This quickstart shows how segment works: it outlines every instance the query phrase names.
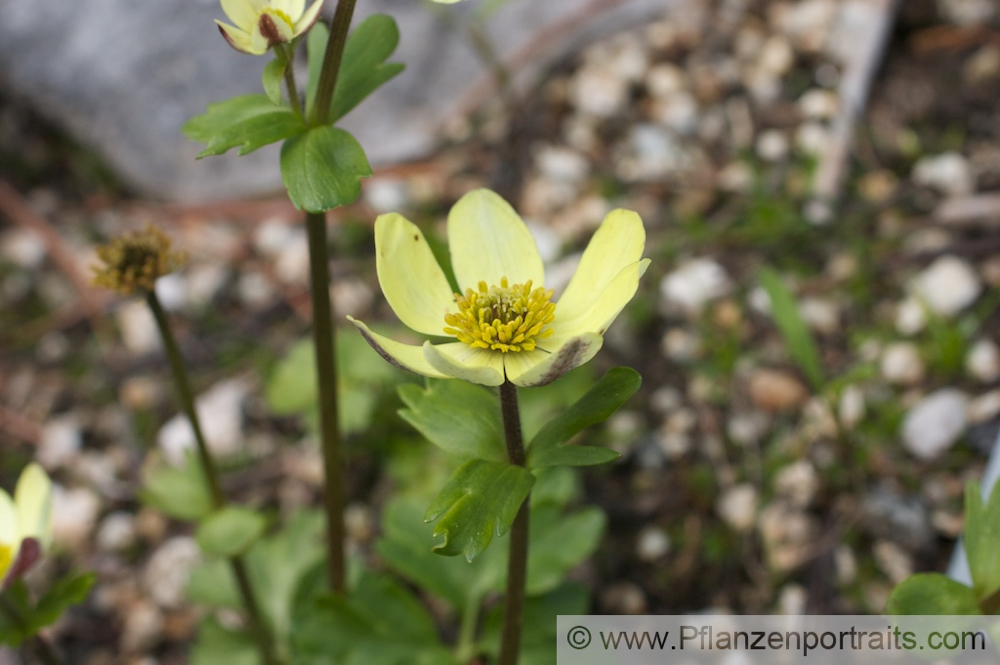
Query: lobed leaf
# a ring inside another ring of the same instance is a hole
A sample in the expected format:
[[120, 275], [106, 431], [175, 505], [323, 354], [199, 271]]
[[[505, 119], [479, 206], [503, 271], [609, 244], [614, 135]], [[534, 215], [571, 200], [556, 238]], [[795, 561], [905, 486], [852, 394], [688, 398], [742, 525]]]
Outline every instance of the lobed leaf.
[[465, 459], [477, 459], [505, 463], [507, 458], [501, 414], [496, 394], [488, 389], [453, 380], [429, 381], [426, 388], [413, 384], [407, 384], [399, 387], [398, 392], [406, 407], [399, 411], [400, 416], [432, 443], [449, 453]]
[[206, 517], [199, 526], [197, 532], [197, 541], [203, 552], [211, 556], [230, 557], [242, 554], [263, 535], [267, 523], [264, 517], [251, 509], [233, 506], [221, 509]]
[[360, 179], [371, 176], [372, 172], [363, 150], [353, 136], [346, 131], [329, 126], [321, 126], [288, 138], [282, 147], [280, 160], [282, 176], [290, 198], [297, 209], [313, 213], [318, 213], [353, 202], [360, 195]]

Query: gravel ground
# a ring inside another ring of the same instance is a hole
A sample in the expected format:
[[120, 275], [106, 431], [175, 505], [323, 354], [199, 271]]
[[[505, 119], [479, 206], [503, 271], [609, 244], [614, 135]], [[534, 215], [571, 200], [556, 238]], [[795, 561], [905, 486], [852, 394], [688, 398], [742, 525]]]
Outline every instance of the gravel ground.
[[[1000, 15], [990, 0], [909, 0], [900, 10], [854, 137], [838, 203], [817, 209], [808, 183], [828, 152], [844, 101], [837, 91], [844, 70], [842, 1], [806, 0], [797, 3], [735, 1], [610, 37], [563, 62], [528, 97], [501, 96], [477, 117], [455, 125], [439, 153], [423, 162], [383, 170], [367, 183], [362, 201], [333, 215], [332, 264], [337, 314], [392, 321], [375, 280], [369, 225], [377, 213], [394, 210], [437, 230], [450, 203], [473, 186], [490, 185], [512, 200], [532, 226], [550, 274], [568, 278], [591, 231], [614, 206], [639, 210], [647, 226], [650, 266], [636, 301], [612, 328], [598, 365], [627, 364], [643, 372], [644, 388], [599, 435], [625, 455], [620, 463], [584, 474], [585, 498], [608, 512], [611, 527], [596, 558], [575, 575], [595, 589], [594, 613], [669, 613], [710, 608], [747, 612], [880, 612], [892, 585], [917, 570], [944, 570], [961, 526], [964, 481], [978, 477], [1000, 426]], [[305, 232], [291, 206], [280, 200], [171, 207], [128, 197], [94, 161], [11, 99], [0, 102], [0, 469], [6, 486], [27, 459], [36, 457], [57, 479], [56, 556], [34, 574], [35, 584], [70, 566], [97, 571], [100, 582], [89, 601], [54, 628], [54, 635], [78, 663], [181, 663], [199, 614], [182, 600], [187, 571], [199, 560], [190, 529], [141, 506], [135, 495], [144, 466], [189, 444], [168, 385], [153, 322], [141, 303], [111, 298], [85, 286], [95, 242], [153, 218], [191, 255], [188, 268], [158, 285], [195, 373], [210, 440], [229, 461], [231, 495], [285, 512], [316, 502], [320, 488], [318, 455], [303, 423], [269, 413], [261, 377], [309, 327]], [[758, 275], [768, 265], [792, 291], [819, 346], [826, 386], [817, 392], [795, 363], [776, 328]], [[355, 548], [368, 555], [380, 505], [398, 480], [360, 435], [354, 437], [351, 522]]]

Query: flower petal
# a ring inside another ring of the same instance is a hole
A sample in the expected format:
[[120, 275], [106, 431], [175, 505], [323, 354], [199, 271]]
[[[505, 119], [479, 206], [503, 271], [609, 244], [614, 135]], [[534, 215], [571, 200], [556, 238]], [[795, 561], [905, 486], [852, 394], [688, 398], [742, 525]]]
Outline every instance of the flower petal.
[[474, 348], [462, 342], [458, 342], [433, 345], [428, 340], [423, 347], [425, 357], [432, 367], [448, 376], [487, 386], [498, 386], [504, 382], [504, 369], [502, 353], [485, 349]]
[[448, 376], [437, 371], [426, 360], [421, 346], [401, 343], [373, 332], [362, 322], [348, 316], [347, 318], [354, 324], [367, 342], [385, 360], [394, 366], [433, 378], [449, 378]]
[[252, 43], [250, 34], [240, 29], [216, 20], [221, 33], [231, 47], [242, 52], [255, 55], [260, 55], [267, 51], [255, 51]]
[[245, 32], [249, 33], [255, 24], [259, 11], [267, 4], [265, 0], [221, 0], [221, 5], [224, 12], [229, 19], [239, 28]]
[[[323, 4], [323, 0], [316, 0], [297, 21], [294, 18], [300, 14], [292, 14], [293, 20], [295, 20], [294, 31], [296, 37], [311, 28], [314, 23], [318, 20]], [[303, 0], [297, 0], [298, 12], [301, 12], [304, 5]]]
[[529, 353], [506, 353], [504, 359], [504, 367], [507, 379], [516, 385], [525, 387], [546, 385], [573, 369], [587, 362], [594, 357], [603, 345], [603, 337], [595, 333], [585, 333], [574, 337], [546, 340], [545, 349], [541, 347]]
[[636, 293], [640, 279], [648, 267], [650, 259], [643, 259], [625, 267], [615, 277], [599, 294], [591, 294], [591, 300], [584, 308], [577, 307], [577, 315], [572, 318], [563, 317], [559, 303], [556, 308], [555, 333], [561, 337], [573, 336], [585, 333], [595, 333], [603, 335], [611, 324]]
[[479, 188], [466, 194], [452, 207], [448, 217], [448, 239], [454, 272], [459, 286], [462, 290], [476, 287], [481, 280], [490, 285], [499, 285], [502, 277], [507, 277], [512, 285], [532, 281], [535, 287], [544, 286], [544, 268], [534, 240], [526, 225], [509, 204], [493, 191]]
[[6, 491], [0, 489], [0, 546], [5, 545], [15, 545], [21, 538], [16, 508], [14, 503]]
[[640, 260], [644, 249], [645, 233], [641, 218], [633, 211], [618, 209], [609, 213], [591, 239], [569, 284], [557, 304], [557, 317], [561, 320], [575, 319], [592, 308], [596, 296], [602, 293], [624, 268]]
[[15, 502], [21, 538], [36, 538], [45, 548], [51, 540], [52, 506], [52, 483], [45, 471], [37, 464], [31, 463], [22, 471], [15, 490]]
[[378, 277], [384, 296], [399, 319], [411, 329], [429, 335], [443, 335], [445, 326], [444, 315], [456, 310], [454, 296], [446, 278], [419, 228], [397, 213], [379, 215], [375, 224], [376, 264]]

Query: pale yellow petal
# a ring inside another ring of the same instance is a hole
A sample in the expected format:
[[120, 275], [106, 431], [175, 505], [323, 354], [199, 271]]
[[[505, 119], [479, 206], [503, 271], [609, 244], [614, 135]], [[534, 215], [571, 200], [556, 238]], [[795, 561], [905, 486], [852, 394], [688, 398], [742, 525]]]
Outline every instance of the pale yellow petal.
[[512, 285], [531, 281], [537, 287], [544, 286], [544, 268], [533, 237], [524, 222], [507, 202], [491, 190], [479, 189], [465, 194], [452, 208], [448, 217], [448, 239], [454, 272], [459, 286], [463, 290], [476, 287], [481, 280], [490, 285], [499, 285], [501, 278], [507, 277]]
[[51, 542], [52, 506], [52, 483], [45, 471], [37, 464], [32, 463], [23, 470], [15, 490], [15, 502], [22, 538], [34, 537], [45, 547]]
[[387, 361], [394, 366], [433, 378], [450, 378], [432, 367], [425, 358], [422, 346], [400, 343], [373, 332], [362, 322], [348, 316], [347, 318], [356, 326], [364, 338], [375, 351]]
[[624, 268], [640, 260], [644, 249], [645, 233], [641, 219], [636, 213], [628, 210], [618, 209], [609, 213], [591, 239], [569, 284], [557, 303], [557, 316], [567, 320], [576, 318], [593, 307], [594, 301], [621, 272]]
[[20, 542], [21, 538], [16, 508], [14, 503], [7, 492], [0, 488], [0, 546], [15, 547]]
[[220, 31], [228, 43], [235, 49], [245, 53], [256, 55], [260, 55], [266, 52], [266, 48], [262, 51], [256, 51], [253, 46], [250, 34], [240, 29], [217, 20]]
[[526, 387], [546, 385], [573, 369], [591, 360], [603, 345], [603, 336], [593, 333], [586, 333], [573, 337], [546, 340], [545, 344], [528, 353], [506, 353], [504, 359], [504, 367], [507, 379], [516, 385]]
[[262, 0], [221, 0], [221, 5], [224, 12], [229, 19], [239, 28], [248, 34], [255, 24], [258, 13], [266, 3]]
[[566, 337], [587, 333], [596, 333], [602, 336], [614, 320], [636, 293], [639, 281], [650, 263], [650, 259], [644, 259], [625, 267], [600, 293], [592, 294], [591, 299], [584, 307], [578, 307], [575, 318], [564, 317], [560, 301], [556, 308], [556, 319], [553, 325], [557, 336]]
[[282, 12], [290, 18], [293, 23], [300, 17], [304, 8], [304, 0], [270, 0], [270, 7], [281, 12]]
[[426, 341], [423, 348], [425, 357], [432, 367], [448, 376], [487, 386], [496, 386], [504, 383], [504, 370], [502, 353], [485, 349], [474, 348], [462, 342], [433, 345]]
[[[292, 15], [295, 22], [295, 26], [294, 34], [297, 36], [305, 32], [318, 20], [323, 4], [323, 0], [316, 0], [298, 20], [294, 18], [300, 15], [297, 13]], [[303, 0], [299, 0], [298, 5], [300, 13], [304, 4]]]
[[378, 216], [375, 225], [376, 264], [379, 282], [386, 300], [401, 321], [413, 330], [429, 335], [444, 336], [444, 317], [447, 313], [457, 311], [452, 291], [444, 274], [419, 228], [398, 214], [393, 213]]

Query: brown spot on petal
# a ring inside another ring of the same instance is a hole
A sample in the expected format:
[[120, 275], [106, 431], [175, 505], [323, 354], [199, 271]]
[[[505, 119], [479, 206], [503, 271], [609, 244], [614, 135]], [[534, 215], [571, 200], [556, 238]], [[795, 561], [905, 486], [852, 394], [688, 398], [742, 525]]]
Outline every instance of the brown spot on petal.
[[36, 563], [41, 556], [41, 545], [37, 539], [33, 538], [26, 538], [21, 543], [18, 553], [3, 582], [3, 586], [0, 590], [1, 591], [12, 582], [21, 576]]
[[364, 329], [358, 328], [359, 331], [367, 343], [385, 360], [394, 366], [407, 371], [413, 371], [401, 364], [392, 356], [369, 334]]
[[546, 385], [559, 378], [564, 374], [578, 366], [589, 344], [581, 339], [577, 338], [564, 345], [560, 350], [557, 357], [546, 373], [535, 383], [529, 384], [532, 386], [541, 386]]
[[267, 40], [268, 44], [272, 46], [281, 43], [282, 41], [278, 28], [271, 16], [266, 13], [262, 13], [258, 20], [258, 26], [263, 37]]

